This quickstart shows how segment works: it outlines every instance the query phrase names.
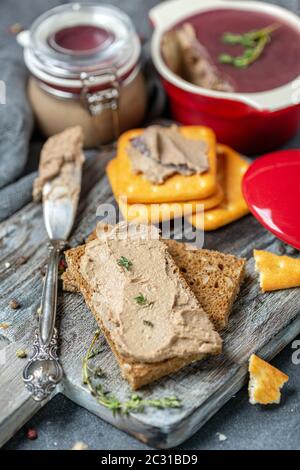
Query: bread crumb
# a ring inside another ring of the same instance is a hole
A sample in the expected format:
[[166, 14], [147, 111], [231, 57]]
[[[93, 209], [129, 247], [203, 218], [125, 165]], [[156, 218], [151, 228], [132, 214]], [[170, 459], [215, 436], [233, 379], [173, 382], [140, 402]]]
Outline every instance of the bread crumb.
[[72, 449], [73, 450], [86, 450], [88, 449], [88, 445], [81, 441], [76, 442], [73, 446]]
[[16, 23], [12, 25], [11, 25], [9, 29], [9, 30], [11, 33], [16, 35], [17, 34], [23, 30], [23, 28], [20, 23]]
[[219, 432], [217, 432], [216, 435], [218, 437], [219, 441], [223, 441], [227, 440], [227, 436], [226, 435]]
[[10, 308], [15, 310], [16, 309], [20, 308], [20, 306], [19, 302], [15, 299], [11, 299], [9, 302], [9, 306]]
[[46, 273], [46, 266], [41, 266], [43, 267], [39, 268], [40, 273], [42, 277], [45, 277]]
[[18, 265], [22, 265], [26, 263], [27, 263], [28, 259], [28, 257], [24, 256], [20, 256], [17, 261]]
[[8, 329], [10, 327], [10, 323], [6, 322], [2, 322], [4, 323], [0, 323], [0, 328], [3, 329]]

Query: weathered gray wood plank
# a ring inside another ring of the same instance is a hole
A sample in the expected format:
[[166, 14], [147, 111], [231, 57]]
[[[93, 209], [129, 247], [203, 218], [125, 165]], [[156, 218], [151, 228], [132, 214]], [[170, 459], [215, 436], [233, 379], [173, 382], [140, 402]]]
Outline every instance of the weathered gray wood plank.
[[[142, 394], [159, 396], [172, 393], [183, 399], [184, 407], [179, 410], [148, 411], [127, 417], [115, 417], [92, 398], [81, 383], [81, 362], [96, 328], [96, 323], [79, 295], [65, 293], [60, 295], [58, 309], [58, 324], [61, 336], [61, 356], [66, 376], [61, 388], [61, 392], [99, 416], [140, 439], [158, 447], [169, 447], [180, 443], [198, 429], [241, 387], [245, 380], [247, 359], [252, 352], [258, 351], [269, 360], [300, 332], [300, 312], [299, 289], [294, 289], [267, 294], [260, 294], [252, 258], [252, 248], [265, 248], [278, 252], [286, 251], [291, 254], [294, 250], [282, 244], [260, 226], [252, 217], [249, 216], [220, 230], [205, 235], [205, 246], [248, 257], [247, 278], [234, 308], [228, 330], [222, 334], [224, 341], [224, 351], [221, 356], [194, 364], [146, 388]], [[24, 361], [16, 358], [15, 351], [19, 348], [28, 349], [31, 343], [42, 289], [42, 279], [40, 271], [46, 260], [46, 234], [43, 224], [41, 206], [29, 203], [24, 209], [0, 226], [0, 322], [9, 322], [11, 327], [0, 331], [0, 439], [0, 446], [41, 406], [30, 399], [22, 384], [21, 375]], [[71, 246], [80, 243], [94, 228], [97, 208], [100, 203], [112, 202], [113, 198], [103, 169], [111, 153], [107, 152], [88, 160], [85, 166], [83, 190], [75, 228], [70, 240]], [[104, 386], [122, 398], [130, 393], [129, 386], [121, 379], [117, 364], [107, 346], [100, 357], [101, 367], [108, 372], [104, 380]], [[12, 311], [7, 304], [11, 298], [17, 298], [22, 308]], [[20, 264], [21, 255], [28, 258], [26, 263]]]

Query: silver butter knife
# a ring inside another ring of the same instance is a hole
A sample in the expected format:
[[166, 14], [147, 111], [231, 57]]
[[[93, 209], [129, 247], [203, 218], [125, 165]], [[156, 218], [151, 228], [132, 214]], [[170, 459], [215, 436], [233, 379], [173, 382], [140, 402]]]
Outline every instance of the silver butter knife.
[[48, 247], [49, 253], [48, 265], [43, 288], [39, 320], [39, 326], [35, 333], [35, 339], [33, 345], [33, 351], [29, 361], [23, 370], [23, 379], [26, 387], [34, 400], [41, 401], [48, 397], [63, 377], [63, 370], [57, 355], [58, 343], [58, 333], [55, 327], [57, 300], [58, 270], [60, 252], [63, 248], [73, 226], [77, 208], [81, 184], [81, 165], [74, 165], [74, 168], [70, 167], [67, 175], [57, 177], [43, 186], [43, 206], [44, 220], [49, 239]]

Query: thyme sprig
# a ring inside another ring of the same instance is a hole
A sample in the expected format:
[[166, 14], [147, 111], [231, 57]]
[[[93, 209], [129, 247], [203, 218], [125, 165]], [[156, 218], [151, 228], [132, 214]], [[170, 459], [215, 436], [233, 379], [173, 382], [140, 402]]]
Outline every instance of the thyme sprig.
[[255, 46], [256, 41], [264, 37], [269, 35], [280, 26], [275, 23], [267, 27], [257, 30], [253, 30], [243, 34], [225, 33], [222, 38], [223, 42], [228, 44], [235, 45], [239, 44], [245, 47], [250, 47]]
[[181, 408], [181, 400], [174, 396], [164, 397], [157, 399], [145, 399], [137, 394], [132, 394], [129, 399], [122, 402], [112, 393], [108, 391], [105, 391], [102, 384], [95, 382], [99, 376], [95, 376], [95, 371], [101, 370], [100, 368], [94, 369], [90, 367], [89, 362], [90, 358], [96, 356], [92, 356], [92, 351], [95, 351], [94, 347], [99, 338], [101, 332], [97, 330], [90, 346], [83, 361], [83, 382], [88, 388], [90, 392], [100, 404], [111, 410], [113, 414], [119, 413], [125, 415], [129, 413], [143, 412], [145, 408], [150, 407], [158, 409], [177, 408]]
[[222, 40], [224, 43], [234, 45], [242, 45], [244, 48], [244, 52], [238, 56], [234, 56], [224, 53], [220, 54], [218, 59], [220, 63], [233, 65], [237, 68], [246, 68], [260, 57], [265, 47], [271, 40], [271, 33], [278, 28], [279, 24], [273, 24], [267, 27], [257, 30], [250, 31], [244, 34], [224, 33]]
[[98, 377], [102, 377], [105, 375], [101, 368], [99, 366], [95, 369], [91, 368], [89, 364], [89, 361], [94, 358], [98, 355], [104, 350], [101, 346], [96, 348], [94, 348], [94, 346], [99, 337], [101, 333], [98, 329], [95, 334], [92, 342], [89, 348], [83, 361], [83, 369], [82, 367], [83, 376], [82, 380], [84, 385], [88, 385], [91, 379], [91, 376], [95, 377], [94, 378]]
[[125, 257], [126, 256], [122, 256], [117, 260], [117, 264], [122, 267], [129, 271], [132, 266], [132, 262]]

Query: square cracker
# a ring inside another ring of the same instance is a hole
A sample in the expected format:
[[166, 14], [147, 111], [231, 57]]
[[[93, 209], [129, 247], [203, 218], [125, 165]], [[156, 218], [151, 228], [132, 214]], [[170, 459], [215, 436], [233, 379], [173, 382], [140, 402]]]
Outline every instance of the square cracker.
[[153, 203], [186, 201], [206, 198], [214, 193], [217, 187], [216, 143], [215, 136], [211, 129], [201, 126], [182, 126], [178, 129], [186, 138], [190, 138], [196, 140], [204, 140], [208, 145], [208, 158], [209, 170], [202, 174], [196, 174], [189, 176], [177, 174], [170, 177], [162, 184], [154, 184], [146, 179], [140, 174], [133, 174], [127, 148], [130, 143], [130, 140], [142, 134], [144, 129], [137, 129], [128, 131], [122, 134], [118, 141], [117, 151], [118, 177], [116, 184], [117, 191], [120, 196], [127, 196], [127, 203]]
[[193, 213], [198, 209], [200, 204], [202, 205], [204, 210], [210, 209], [219, 205], [223, 198], [223, 191], [220, 185], [218, 185], [214, 194], [204, 199], [181, 202], [147, 203], [129, 204], [124, 197], [120, 197], [118, 181], [120, 177], [118, 167], [118, 162], [116, 158], [109, 162], [106, 168], [106, 172], [115, 198], [122, 213], [124, 219], [128, 221], [132, 221], [136, 223], [142, 223], [153, 224], [179, 217], [191, 215]]

